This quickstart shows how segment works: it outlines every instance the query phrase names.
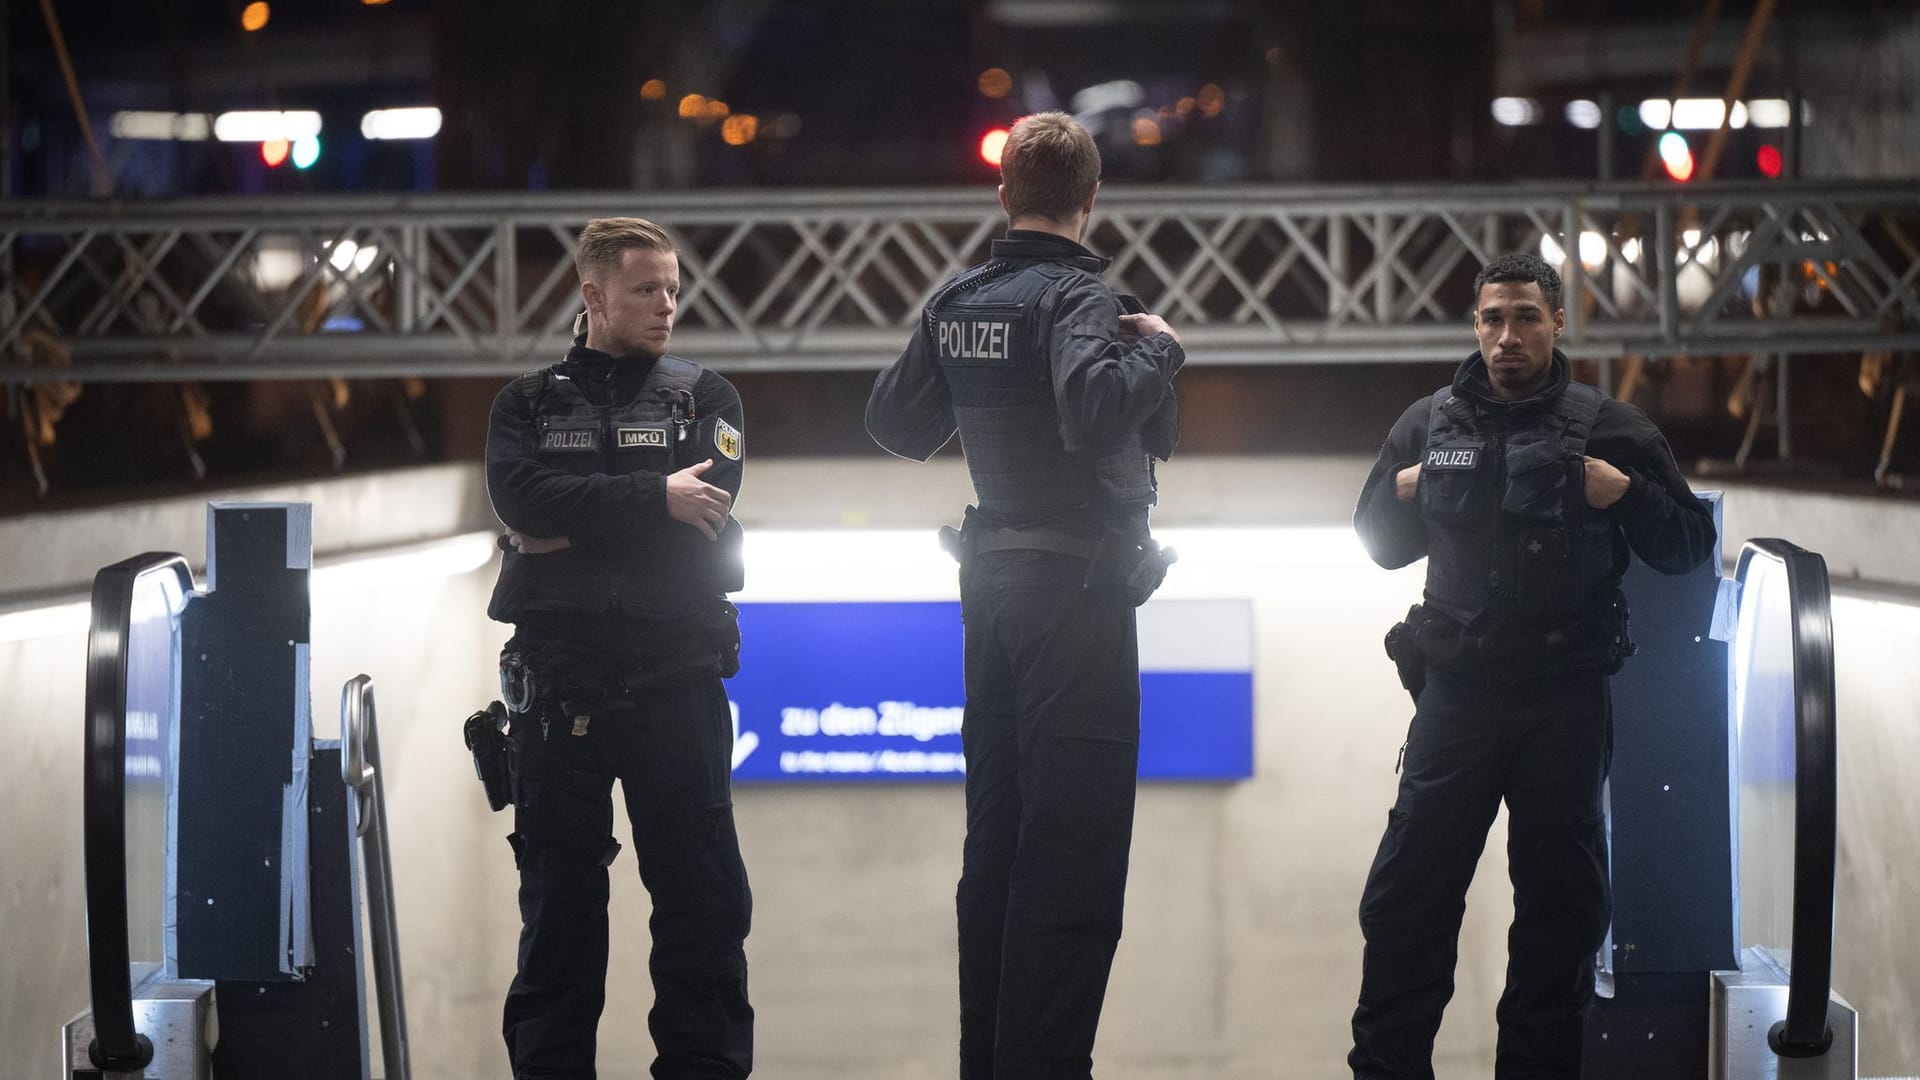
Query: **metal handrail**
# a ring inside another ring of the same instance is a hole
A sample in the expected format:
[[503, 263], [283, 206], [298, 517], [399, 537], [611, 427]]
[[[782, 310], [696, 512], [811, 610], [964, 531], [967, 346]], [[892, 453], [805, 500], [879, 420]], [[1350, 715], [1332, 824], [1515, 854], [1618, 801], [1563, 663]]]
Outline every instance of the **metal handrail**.
[[410, 1080], [410, 1053], [404, 1007], [396, 912], [391, 887], [392, 875], [387, 833], [372, 677], [360, 673], [343, 686], [341, 703], [342, 731], [342, 779], [355, 796], [355, 837], [363, 847], [361, 860], [366, 875], [373, 964], [380, 1025], [383, 1063], [386, 1080]]
[[1804, 1057], [1822, 1055], [1833, 1042], [1826, 1018], [1831, 988], [1834, 925], [1837, 801], [1835, 677], [1829, 578], [1824, 558], [1781, 539], [1752, 539], [1741, 550], [1735, 576], [1744, 588], [1751, 563], [1758, 558], [1780, 565], [1786, 572], [1791, 615], [1794, 706], [1795, 788], [1794, 871], [1787, 1018], [1773, 1026], [1768, 1035], [1769, 1046], [1783, 1057]]
[[95, 1036], [87, 1051], [93, 1064], [105, 1072], [143, 1069], [154, 1057], [151, 1041], [135, 1029], [132, 1011], [126, 863], [126, 698], [128, 687], [128, 646], [134, 597], [139, 580], [148, 574], [173, 572], [184, 596], [194, 590], [193, 576], [183, 555], [155, 552], [134, 557], [99, 570], [93, 584], [85, 693], [84, 824], [86, 904], [91, 999]]

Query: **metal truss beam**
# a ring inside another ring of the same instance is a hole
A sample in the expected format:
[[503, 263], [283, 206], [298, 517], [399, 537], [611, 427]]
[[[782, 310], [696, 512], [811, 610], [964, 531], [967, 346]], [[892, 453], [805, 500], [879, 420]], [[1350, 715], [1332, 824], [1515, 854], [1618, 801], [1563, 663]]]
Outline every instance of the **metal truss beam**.
[[[514, 374], [560, 353], [579, 300], [571, 263], [576, 231], [591, 217], [638, 213], [663, 223], [680, 244], [684, 292], [675, 349], [723, 370], [875, 369], [895, 357], [923, 302], [945, 278], [981, 258], [1005, 222], [988, 192], [945, 189], [204, 199], [149, 203], [17, 202], [0, 207], [0, 381], [139, 381]], [[1194, 364], [1370, 363], [1457, 359], [1471, 349], [1465, 323], [1472, 275], [1501, 250], [1536, 250], [1562, 262], [1569, 327], [1562, 344], [1574, 357], [1849, 353], [1920, 348], [1920, 185], [1774, 183], [1682, 187], [1640, 184], [1366, 188], [1117, 186], [1102, 190], [1088, 244], [1114, 259], [1107, 278], [1179, 326]]]

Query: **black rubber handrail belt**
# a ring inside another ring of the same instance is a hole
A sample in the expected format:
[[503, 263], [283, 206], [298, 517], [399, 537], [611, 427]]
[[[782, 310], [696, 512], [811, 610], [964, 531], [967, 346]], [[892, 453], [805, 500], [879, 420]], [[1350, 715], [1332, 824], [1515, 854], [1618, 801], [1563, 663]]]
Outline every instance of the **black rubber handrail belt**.
[[96, 1037], [88, 1052], [97, 1068], [127, 1070], [143, 1068], [153, 1057], [150, 1041], [135, 1030], [132, 1015], [126, 861], [126, 786], [125, 767], [128, 649], [133, 601], [139, 580], [149, 574], [171, 572], [177, 576], [183, 597], [193, 589], [192, 575], [183, 556], [171, 553], [148, 553], [102, 568], [93, 584], [85, 689], [84, 824], [86, 901], [91, 997]]
[[1827, 1021], [1833, 951], [1837, 821], [1835, 668], [1829, 576], [1823, 557], [1780, 539], [1753, 539], [1744, 545], [1735, 574], [1744, 586], [1750, 560], [1760, 556], [1785, 568], [1791, 610], [1794, 690], [1795, 795], [1794, 869], [1787, 1018], [1776, 1032], [1777, 1050], [1819, 1054], [1830, 1042]]

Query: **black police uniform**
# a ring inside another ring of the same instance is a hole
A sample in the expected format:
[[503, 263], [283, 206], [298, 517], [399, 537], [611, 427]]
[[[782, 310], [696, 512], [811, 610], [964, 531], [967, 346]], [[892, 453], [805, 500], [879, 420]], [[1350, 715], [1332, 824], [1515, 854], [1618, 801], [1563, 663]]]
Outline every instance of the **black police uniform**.
[[1117, 340], [1121, 300], [1097, 277], [1107, 263], [1078, 244], [1044, 232], [1014, 230], [992, 245], [990, 261], [963, 274], [936, 294], [902, 356], [878, 377], [867, 410], [867, 427], [879, 445], [903, 457], [924, 461], [958, 432], [978, 499], [961, 536], [966, 702], [963, 725], [967, 827], [958, 899], [962, 1080], [1086, 1077], [1112, 956], [1120, 933], [1137, 764], [1139, 690], [1134, 605], [1159, 582], [1146, 520], [1156, 495], [1151, 456], [1170, 455], [1177, 425], [1171, 382], [1185, 355], [1170, 335], [1157, 334], [1126, 347]]
[[[1499, 400], [1478, 352], [1460, 367], [1452, 385], [1412, 405], [1395, 424], [1361, 493], [1354, 522], [1373, 560], [1391, 569], [1428, 556], [1425, 599], [1390, 637], [1417, 704], [1406, 744], [1398, 793], [1364, 891], [1359, 914], [1366, 947], [1350, 1064], [1356, 1078], [1430, 1079], [1433, 1042], [1450, 995], [1465, 893], [1500, 802], [1509, 807], [1509, 861], [1515, 901], [1506, 989], [1498, 1005], [1497, 1079], [1579, 1076], [1583, 1020], [1593, 994], [1594, 959], [1610, 921], [1610, 894], [1601, 799], [1612, 747], [1606, 677], [1632, 652], [1619, 582], [1632, 552], [1660, 572], [1682, 574], [1715, 552], [1710, 511], [1688, 490], [1659, 431], [1639, 410], [1570, 380], [1566, 357], [1555, 351], [1547, 387], [1523, 401]], [[1603, 511], [1585, 503], [1583, 454], [1607, 461], [1630, 477], [1626, 495]], [[1394, 493], [1397, 472], [1421, 463], [1417, 500], [1401, 503]]]
[[492, 406], [486, 464], [489, 493], [500, 521], [529, 536], [570, 538], [572, 548], [535, 556], [507, 550], [488, 614], [517, 628], [503, 655], [503, 690], [510, 699], [514, 850], [521, 877], [519, 966], [505, 1005], [503, 1028], [515, 1078], [592, 1078], [608, 956], [608, 866], [614, 859], [612, 783], [620, 779], [642, 880], [651, 896], [654, 1077], [740, 1078], [750, 1073], [753, 1012], [747, 1000], [744, 950], [752, 902], [734, 828], [730, 788], [734, 726], [721, 679], [737, 666], [738, 631], [724, 593], [740, 588], [739, 527], [730, 518], [718, 543], [666, 513], [665, 480], [677, 470], [711, 458], [703, 480], [737, 494], [744, 458], [741, 401], [725, 378], [678, 358], [611, 357], [586, 347], [582, 337], [559, 364], [522, 377], [501, 391]]

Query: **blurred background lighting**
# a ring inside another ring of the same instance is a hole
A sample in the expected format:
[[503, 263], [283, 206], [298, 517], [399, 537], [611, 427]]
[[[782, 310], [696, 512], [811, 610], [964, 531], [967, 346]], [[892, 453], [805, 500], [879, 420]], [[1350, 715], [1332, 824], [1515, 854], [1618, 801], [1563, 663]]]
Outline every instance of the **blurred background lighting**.
[[290, 154], [291, 144], [285, 139], [272, 139], [261, 142], [260, 152], [263, 162], [269, 167], [277, 167], [287, 160]]
[[982, 161], [996, 168], [1000, 166], [1005, 145], [1009, 136], [1009, 131], [1004, 128], [996, 128], [984, 133], [979, 144], [979, 155]]
[[1205, 117], [1210, 118], [1217, 117], [1224, 108], [1225, 96], [1224, 91], [1216, 84], [1209, 83], [1202, 86], [1196, 94], [1195, 99], [1200, 112]]
[[1590, 130], [1598, 128], [1602, 120], [1601, 110], [1596, 102], [1582, 99], [1567, 102], [1564, 112], [1566, 120], [1575, 127]]
[[[1749, 121], [1753, 126], [1763, 128], [1786, 128], [1792, 123], [1792, 107], [1786, 99], [1757, 99], [1747, 103]], [[1806, 124], [1811, 122], [1811, 113], [1803, 101], [1801, 108], [1801, 123]]]
[[703, 94], [691, 93], [682, 97], [678, 105], [678, 115], [684, 118], [693, 119], [703, 115], [707, 102]]
[[246, 32], [255, 32], [265, 28], [270, 18], [270, 5], [260, 0], [256, 0], [244, 7], [241, 13], [241, 25]]
[[1776, 147], [1770, 144], [1760, 146], [1756, 154], [1756, 166], [1763, 176], [1770, 178], [1777, 178], [1781, 176], [1783, 171], [1783, 157], [1781, 151]]
[[1535, 99], [1516, 97], [1499, 97], [1492, 101], [1490, 111], [1496, 122], [1504, 126], [1525, 126], [1537, 123], [1541, 117], [1541, 107]]
[[728, 117], [722, 125], [722, 138], [725, 143], [732, 146], [743, 146], [755, 140], [759, 130], [759, 120], [755, 115], [742, 113]]
[[999, 99], [1004, 97], [1012, 90], [1012, 77], [1005, 69], [994, 67], [981, 72], [977, 83], [980, 94], [991, 99]]
[[110, 118], [109, 129], [112, 136], [121, 139], [137, 139], [191, 141], [204, 141], [211, 136], [211, 127], [208, 116], [203, 113], [182, 113], [134, 110], [113, 113]]
[[1144, 91], [1140, 84], [1130, 79], [1120, 79], [1088, 86], [1074, 95], [1071, 104], [1071, 112], [1081, 117], [1111, 109], [1131, 109], [1140, 106], [1144, 100]]
[[379, 258], [379, 248], [374, 245], [360, 245], [350, 239], [342, 239], [329, 245], [328, 263], [337, 271], [350, 276], [365, 273]]
[[318, 136], [294, 141], [291, 152], [291, 159], [296, 169], [305, 170], [314, 165], [320, 156], [321, 148]]
[[1132, 139], [1135, 145], [1146, 147], [1159, 145], [1162, 140], [1162, 132], [1160, 126], [1150, 114], [1134, 117], [1131, 127]]
[[430, 139], [437, 134], [442, 124], [441, 110], [432, 106], [421, 106], [372, 110], [362, 116], [361, 129], [363, 136], [370, 140]]
[[293, 141], [318, 136], [322, 126], [320, 113], [313, 111], [236, 111], [221, 114], [214, 119], [213, 132], [216, 139], [225, 142], [242, 142]]
[[656, 78], [652, 78], [643, 83], [640, 89], [640, 97], [645, 100], [660, 100], [665, 98], [666, 86], [663, 80]]
[[1667, 173], [1672, 179], [1684, 182], [1690, 179], [1694, 170], [1694, 159], [1686, 139], [1676, 131], [1667, 131], [1660, 138], [1658, 146], [1660, 156]]

